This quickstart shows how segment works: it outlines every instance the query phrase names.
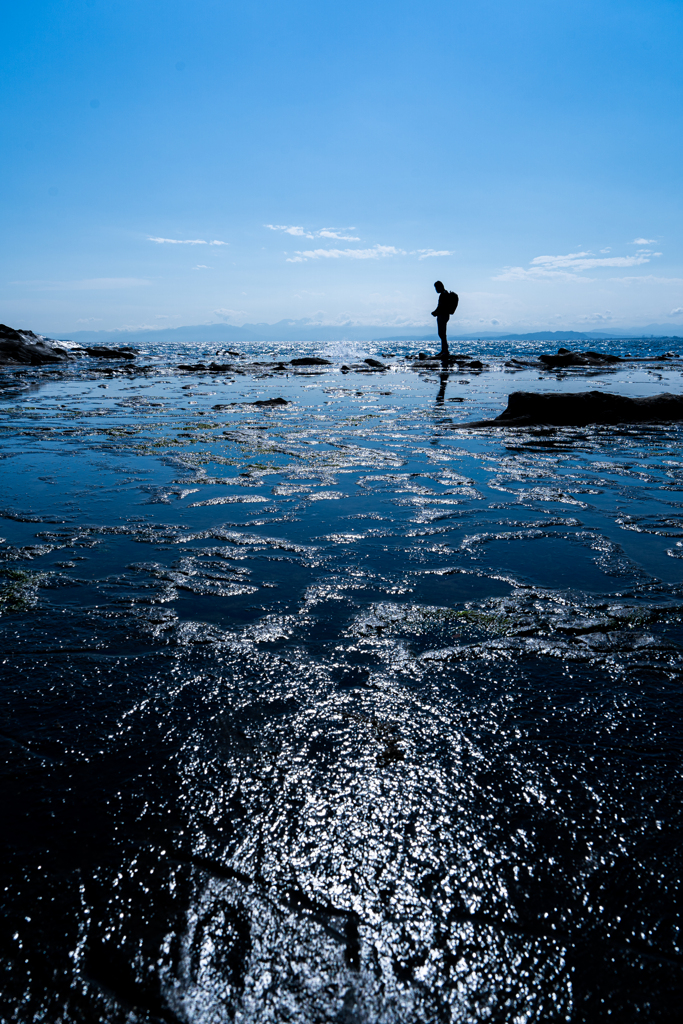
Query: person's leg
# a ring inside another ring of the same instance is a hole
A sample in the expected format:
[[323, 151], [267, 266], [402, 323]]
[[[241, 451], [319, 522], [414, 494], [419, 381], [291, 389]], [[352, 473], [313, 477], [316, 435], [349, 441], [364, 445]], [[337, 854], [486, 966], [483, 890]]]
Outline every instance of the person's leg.
[[445, 318], [437, 317], [437, 323], [438, 333], [441, 343], [441, 350], [438, 354], [440, 358], [449, 358], [449, 351], [447, 339], [447, 326], [448, 320]]

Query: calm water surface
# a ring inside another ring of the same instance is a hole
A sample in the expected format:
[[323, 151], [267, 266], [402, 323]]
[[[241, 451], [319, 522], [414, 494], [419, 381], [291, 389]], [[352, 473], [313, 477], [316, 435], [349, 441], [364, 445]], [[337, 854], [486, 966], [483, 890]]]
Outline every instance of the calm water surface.
[[[188, 373], [174, 367], [211, 353], [149, 346], [136, 371], [83, 359], [65, 371], [4, 371], [0, 380], [0, 604], [4, 833], [2, 1022], [223, 1024], [229, 1022], [511, 1022], [676, 1021], [683, 996], [683, 942], [680, 931], [683, 582], [683, 426], [459, 430], [453, 425], [502, 412], [509, 391], [608, 389], [630, 395], [682, 390], [680, 363], [640, 363], [613, 371], [550, 374], [506, 368], [502, 343], [468, 346], [490, 365], [483, 373], [412, 371], [397, 349], [387, 373], [340, 373], [340, 363], [378, 351], [328, 348], [333, 367], [294, 372]], [[270, 344], [252, 358], [303, 354]], [[271, 408], [248, 404], [277, 396], [290, 404]]]

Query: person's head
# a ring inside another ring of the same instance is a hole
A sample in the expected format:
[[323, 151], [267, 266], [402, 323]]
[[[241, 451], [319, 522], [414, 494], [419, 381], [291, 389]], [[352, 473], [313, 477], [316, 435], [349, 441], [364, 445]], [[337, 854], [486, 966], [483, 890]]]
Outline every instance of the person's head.
[[434, 286], [435, 290], [439, 293], [443, 292], [445, 290], [444, 287], [443, 283], [440, 281], [435, 281]]

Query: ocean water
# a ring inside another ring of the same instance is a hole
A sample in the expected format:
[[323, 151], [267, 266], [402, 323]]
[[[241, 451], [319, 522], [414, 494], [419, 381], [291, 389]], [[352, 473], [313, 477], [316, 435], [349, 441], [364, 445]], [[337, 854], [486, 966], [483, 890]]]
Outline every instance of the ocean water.
[[[263, 361], [311, 353], [313, 346], [266, 345], [229, 360], [247, 372], [189, 373], [175, 367], [216, 353], [152, 345], [131, 366], [83, 359], [65, 369], [0, 372], [0, 646], [3, 768], [2, 1021], [24, 1024], [214, 1024], [270, 1022], [618, 1022], [679, 1020], [683, 988], [683, 939], [680, 932], [683, 676], [683, 425], [570, 428], [460, 429], [458, 423], [498, 415], [512, 390], [611, 390], [633, 395], [682, 390], [682, 361], [651, 359], [606, 370], [542, 371], [505, 366], [509, 354], [530, 355], [538, 346], [477, 341], [460, 347], [488, 363], [484, 372], [415, 370], [394, 347], [385, 373], [340, 372], [340, 364], [380, 354], [380, 345], [318, 345], [334, 365], [275, 372]], [[653, 357], [652, 342], [627, 342], [619, 351]], [[252, 405], [276, 397], [287, 405]]]

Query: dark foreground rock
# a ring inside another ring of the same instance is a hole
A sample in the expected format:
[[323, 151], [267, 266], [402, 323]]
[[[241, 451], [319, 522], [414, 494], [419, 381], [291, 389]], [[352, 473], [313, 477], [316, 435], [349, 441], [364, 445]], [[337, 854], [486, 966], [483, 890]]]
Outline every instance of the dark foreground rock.
[[407, 356], [406, 360], [412, 360], [412, 369], [432, 368], [449, 366], [462, 370], [481, 370], [488, 366], [478, 359], [474, 359], [469, 355], [461, 353], [450, 354], [447, 359], [441, 358], [437, 356], [431, 356], [421, 352], [415, 357]]
[[48, 343], [42, 338], [31, 331], [19, 331], [0, 323], [0, 365], [13, 366], [33, 366], [60, 363], [70, 360], [74, 357], [65, 349]]
[[86, 347], [84, 350], [89, 356], [101, 359], [115, 359], [119, 358], [130, 359], [136, 358], [136, 350], [128, 346], [117, 348], [102, 346], [94, 346], [92, 347]]
[[260, 407], [271, 407], [269, 408], [284, 406], [291, 403], [280, 397], [263, 400], [257, 400], [250, 404]]
[[302, 357], [300, 358], [291, 359], [291, 365], [297, 366], [332, 365], [330, 360], [318, 357]]
[[606, 365], [622, 362], [621, 358], [615, 355], [600, 353], [595, 351], [575, 352], [561, 347], [556, 355], [540, 354], [539, 361], [548, 369], [579, 366], [595, 366], [600, 367]]
[[664, 393], [649, 397], [631, 397], [595, 391], [570, 394], [517, 392], [509, 395], [507, 409], [496, 419], [452, 425], [456, 427], [479, 426], [522, 426], [529, 425], [584, 426], [591, 424], [610, 424], [683, 421], [683, 396]]

